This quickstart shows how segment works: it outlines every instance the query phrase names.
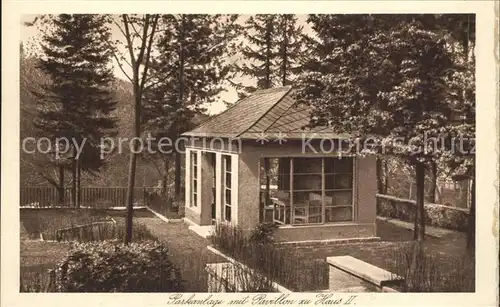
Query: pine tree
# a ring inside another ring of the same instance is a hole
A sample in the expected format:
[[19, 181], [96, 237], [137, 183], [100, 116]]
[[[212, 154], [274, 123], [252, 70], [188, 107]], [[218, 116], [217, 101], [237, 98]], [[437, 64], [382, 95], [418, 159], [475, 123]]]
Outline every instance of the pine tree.
[[282, 86], [291, 84], [291, 82], [300, 71], [304, 42], [302, 38], [303, 27], [297, 25], [297, 16], [289, 14], [280, 15], [276, 14], [260, 14], [250, 17], [246, 20], [244, 28], [244, 41], [239, 50], [242, 55], [242, 65], [235, 65], [234, 69], [239, 75], [250, 77], [255, 81], [255, 85], [245, 85], [233, 82], [231, 83], [239, 93], [240, 98], [244, 97], [257, 89], [262, 89], [269, 88], [280, 85]]
[[[148, 90], [143, 119], [146, 124], [146, 131], [156, 139], [166, 137], [176, 141], [180, 134], [194, 127], [193, 122], [195, 115], [205, 111], [204, 106], [211, 103], [223, 89], [222, 84], [229, 72], [228, 64], [224, 60], [228, 43], [233, 39], [236, 34], [235, 21], [238, 15], [164, 15], [160, 25], [162, 32], [158, 38], [156, 47], [159, 55], [151, 66], [154, 72], [153, 85]], [[180, 199], [181, 171], [181, 152], [173, 151], [175, 159], [175, 197]], [[165, 165], [165, 183], [169, 171], [171, 155], [159, 154]]]
[[[116, 120], [110, 117], [110, 113], [114, 110], [116, 103], [113, 99], [109, 88], [113, 79], [112, 71], [109, 66], [111, 56], [108, 42], [110, 38], [110, 33], [105, 16], [80, 14], [70, 15], [66, 13], [45, 18], [45, 22], [49, 26], [43, 36], [41, 46], [44, 56], [40, 59], [39, 67], [50, 79], [50, 83], [43, 85], [41, 91], [36, 94], [40, 100], [38, 116], [34, 124], [40, 134], [52, 140], [62, 138], [78, 144], [85, 144], [81, 156], [77, 158], [76, 151], [73, 146], [71, 159], [73, 178], [73, 203], [77, 203], [76, 195], [79, 184], [79, 179], [78, 175], [81, 171], [88, 172], [98, 171], [103, 164], [100, 155], [99, 147], [101, 138], [106, 135], [113, 135]], [[61, 178], [64, 173], [62, 163], [56, 162], [60, 168]]]
[[447, 40], [450, 36], [443, 36], [442, 29], [437, 29], [435, 15], [312, 15], [308, 19], [317, 34], [315, 55], [307, 65], [307, 73], [302, 76], [297, 99], [313, 105], [312, 126], [330, 126], [340, 133], [348, 133], [362, 141], [369, 137], [377, 141], [365, 150], [377, 153], [382, 152], [407, 159], [415, 168], [417, 187], [417, 202], [415, 239], [422, 242], [425, 233], [424, 212], [424, 195], [423, 190], [425, 165], [439, 158], [443, 153], [440, 146], [432, 147], [425, 143], [432, 138], [439, 140], [451, 130], [450, 125], [456, 90], [452, 84], [462, 84], [460, 74], [461, 66]]

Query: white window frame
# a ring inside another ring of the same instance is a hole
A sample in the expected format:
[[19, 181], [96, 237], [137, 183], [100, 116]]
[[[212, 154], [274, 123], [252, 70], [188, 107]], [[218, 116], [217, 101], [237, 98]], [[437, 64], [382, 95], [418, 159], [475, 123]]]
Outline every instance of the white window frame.
[[[199, 170], [198, 157], [199, 153], [195, 150], [191, 151], [190, 152], [190, 172], [191, 176], [190, 181], [190, 185], [191, 189], [190, 194], [190, 207], [198, 207], [198, 195], [200, 194], [198, 182], [199, 181], [198, 170]], [[195, 170], [195, 166], [196, 168], [196, 173]]]
[[[233, 166], [232, 168], [233, 159], [232, 155], [222, 155], [222, 171], [223, 175], [222, 182], [222, 191], [223, 189], [222, 196], [222, 220], [226, 222], [231, 222], [233, 219], [233, 205], [232, 207], [233, 201]], [[230, 187], [227, 187], [227, 174], [231, 175]], [[228, 207], [231, 211], [230, 212], [230, 216], [229, 221], [226, 217], [226, 211]], [[230, 195], [229, 204], [226, 197], [226, 191], [230, 191]], [[231, 166], [231, 170], [227, 171], [227, 158]]]

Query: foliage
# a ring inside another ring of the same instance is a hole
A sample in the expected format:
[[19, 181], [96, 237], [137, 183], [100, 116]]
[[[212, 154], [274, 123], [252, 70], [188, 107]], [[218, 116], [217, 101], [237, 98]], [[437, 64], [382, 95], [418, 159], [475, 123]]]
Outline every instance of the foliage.
[[48, 26], [42, 36], [41, 46], [44, 56], [38, 60], [39, 69], [50, 79], [50, 83], [41, 85], [41, 91], [35, 94], [39, 100], [39, 112], [34, 124], [40, 135], [54, 139], [58, 137], [62, 137], [80, 144], [85, 139], [83, 150], [79, 159], [79, 163], [83, 171], [99, 170], [103, 162], [99, 157], [99, 152], [100, 139], [104, 136], [113, 135], [115, 127], [116, 120], [111, 117], [111, 113], [115, 108], [116, 104], [109, 89], [114, 77], [109, 66], [111, 56], [107, 41], [110, 37], [110, 31], [105, 18], [100, 15], [79, 14], [75, 15], [61, 14], [44, 19]]
[[[228, 56], [227, 46], [236, 34], [234, 23], [238, 15], [220, 15], [192, 14], [172, 15], [162, 15], [159, 25], [159, 32], [154, 46], [157, 53], [151, 64], [151, 74], [150, 83], [145, 92], [145, 102], [142, 107], [145, 132], [152, 141], [152, 145], [159, 149], [155, 154], [143, 154], [144, 158], [160, 162], [164, 166], [156, 168], [162, 175], [164, 183], [168, 182], [172, 164], [172, 157], [175, 153], [175, 192], [180, 194], [180, 157], [173, 146], [182, 133], [195, 127], [199, 122], [205, 111], [205, 106], [213, 102], [223, 90], [222, 83], [228, 77], [229, 69], [224, 57]], [[163, 138], [169, 138], [172, 142], [169, 147], [163, 145], [159, 145], [158, 141]]]
[[169, 253], [166, 247], [158, 243], [151, 242], [133, 243], [127, 245], [105, 242], [75, 244], [66, 258], [57, 265], [56, 274], [56, 288], [58, 292], [175, 292], [182, 291], [182, 282], [180, 272], [169, 260]]
[[250, 242], [254, 244], [261, 245], [272, 243], [273, 243], [274, 239], [273, 234], [274, 236], [274, 233], [278, 227], [279, 226], [275, 223], [260, 223], [254, 228], [250, 234], [250, 239], [249, 237]]
[[289, 14], [257, 14], [248, 18], [243, 27], [243, 35], [244, 43], [240, 44], [237, 49], [242, 55], [242, 63], [234, 65], [233, 69], [236, 74], [252, 78], [255, 82], [255, 86], [245, 86], [239, 83], [231, 82], [239, 93], [241, 99], [257, 89], [270, 88], [277, 85], [289, 85], [295, 78], [301, 69], [301, 65], [304, 43], [302, 36], [303, 27], [298, 25], [296, 16]]
[[[58, 241], [67, 241], [90, 242], [109, 240], [121, 240], [125, 234], [125, 225], [122, 223], [114, 223], [109, 221], [103, 222], [91, 223], [59, 229], [55, 233], [55, 239]], [[147, 228], [147, 227], [141, 224], [133, 224], [133, 242], [140, 242], [146, 240], [156, 241], [157, 239]], [[51, 239], [49, 236], [47, 239]]]
[[394, 251], [392, 256], [387, 260], [389, 269], [397, 275], [405, 279], [401, 290], [404, 292], [475, 292], [475, 263], [474, 258], [467, 255], [463, 256], [450, 256], [447, 260], [452, 270], [442, 270], [436, 255], [425, 254], [420, 260], [416, 270], [411, 270], [414, 250], [416, 247], [415, 244], [403, 245]]
[[[434, 162], [446, 154], [454, 155], [454, 150], [449, 146], [451, 135], [460, 136], [460, 124], [452, 128], [458, 105], [465, 95], [467, 101], [473, 101], [473, 90], [465, 89], [464, 81], [470, 77], [471, 66], [464, 64], [463, 57], [458, 57], [457, 53], [463, 54], [464, 46], [455, 39], [453, 23], [446, 15], [309, 15], [308, 21], [318, 36], [310, 39], [311, 52], [310, 58], [304, 65], [305, 72], [298, 82], [300, 88], [296, 96], [299, 101], [312, 106], [310, 127], [330, 126], [338, 133], [351, 134], [353, 149], [360, 153], [371, 153], [392, 155], [406, 159], [415, 167], [416, 174], [418, 211], [415, 226], [419, 228], [417, 239], [423, 239], [424, 163]], [[452, 20], [468, 21], [469, 15], [452, 15]]]
[[[427, 225], [461, 231], [466, 231], [468, 226], [468, 221], [469, 213], [462, 209], [435, 204], [426, 204], [425, 209], [424, 220]], [[414, 221], [416, 208], [415, 201], [404, 199], [400, 199], [392, 197], [383, 197], [377, 197], [377, 215], [385, 217], [393, 218], [409, 222]]]

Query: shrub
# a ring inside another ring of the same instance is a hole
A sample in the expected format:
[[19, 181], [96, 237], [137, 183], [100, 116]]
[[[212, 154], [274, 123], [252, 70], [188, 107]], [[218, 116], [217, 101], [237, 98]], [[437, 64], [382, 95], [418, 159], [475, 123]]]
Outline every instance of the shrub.
[[[427, 204], [425, 206], [425, 223], [428, 225], [457, 230], [463, 232], [467, 231], [468, 219], [469, 214], [468, 211], [460, 208], [452, 207], [436, 204]], [[377, 215], [387, 217], [394, 218], [410, 222], [414, 221], [416, 204], [414, 200], [402, 199], [386, 195], [379, 195], [377, 198]]]
[[156, 242], [147, 241], [140, 243], [132, 243], [128, 245], [118, 244], [107, 241], [102, 242], [84, 243], [76, 243], [66, 258], [56, 266], [56, 291], [61, 292], [172, 292], [183, 291], [180, 271], [170, 262], [167, 248]]
[[255, 244], [260, 245], [271, 243], [274, 241], [274, 233], [278, 226], [276, 223], [261, 223], [256, 226], [256, 227], [250, 234], [250, 242]]
[[243, 230], [238, 226], [232, 226], [228, 224], [224, 223], [217, 223], [214, 227], [214, 231], [211, 237], [211, 241], [213, 245], [217, 247], [222, 251], [231, 255], [235, 256], [244, 254], [248, 244], [249, 244], [248, 240]]
[[474, 292], [475, 284], [475, 262], [474, 257], [466, 254], [462, 256], [446, 256], [445, 262], [440, 258], [445, 256], [423, 252], [420, 256], [418, 262], [414, 263], [414, 255], [417, 243], [402, 245], [394, 251], [392, 256], [388, 261], [388, 266], [393, 272], [406, 280], [400, 289], [405, 292]]
[[[58, 241], [70, 241], [89, 242], [109, 240], [122, 240], [126, 231], [126, 227], [124, 223], [113, 223], [113, 221], [107, 222], [99, 222], [76, 226], [60, 229], [56, 231], [54, 237]], [[133, 224], [133, 241], [140, 241], [147, 240], [156, 241], [156, 237], [149, 231], [145, 225], [141, 224]], [[45, 236], [44, 239], [49, 239], [53, 238], [52, 236]]]

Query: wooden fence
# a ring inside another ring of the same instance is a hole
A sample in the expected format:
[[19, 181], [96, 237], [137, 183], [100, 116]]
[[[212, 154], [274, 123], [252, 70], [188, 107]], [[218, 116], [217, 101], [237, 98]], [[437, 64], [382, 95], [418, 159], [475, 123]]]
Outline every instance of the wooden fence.
[[[63, 198], [61, 203], [58, 189], [54, 187], [25, 186], [20, 188], [20, 207], [27, 207], [47, 208], [52, 207], [77, 207], [73, 202], [72, 192], [72, 188], [65, 188]], [[79, 201], [80, 207], [102, 208], [117, 207], [123, 207], [126, 205], [127, 187], [81, 187]], [[153, 192], [154, 187], [136, 187], [134, 190], [134, 203], [142, 205], [147, 205], [150, 198], [148, 195]]]

